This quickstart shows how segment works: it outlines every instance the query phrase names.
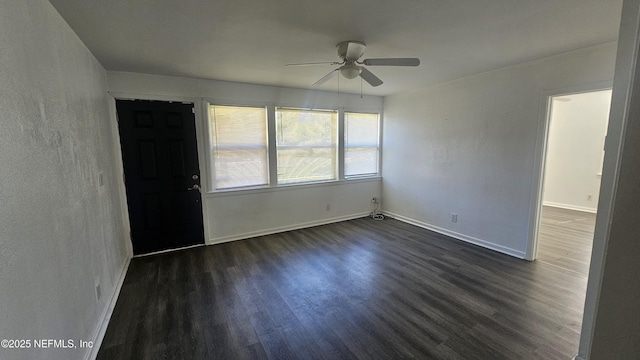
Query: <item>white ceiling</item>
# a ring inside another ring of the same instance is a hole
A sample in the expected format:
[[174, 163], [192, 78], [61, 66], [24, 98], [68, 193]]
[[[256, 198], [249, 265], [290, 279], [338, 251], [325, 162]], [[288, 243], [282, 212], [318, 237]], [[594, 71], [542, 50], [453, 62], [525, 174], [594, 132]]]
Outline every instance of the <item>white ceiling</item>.
[[[617, 40], [622, 0], [299, 0], [50, 0], [54, 6], [107, 70], [161, 74], [300, 88], [306, 88], [335, 67], [328, 65], [308, 67], [284, 67], [285, 63], [338, 61], [335, 45], [343, 40], [361, 40], [368, 45], [363, 58], [394, 57], [420, 57], [420, 67], [368, 67], [385, 82], [376, 88], [363, 84], [363, 93], [382, 96], [573, 50]], [[340, 91], [360, 92], [360, 80], [340, 80]], [[320, 87], [326, 90], [338, 90], [337, 77]]]

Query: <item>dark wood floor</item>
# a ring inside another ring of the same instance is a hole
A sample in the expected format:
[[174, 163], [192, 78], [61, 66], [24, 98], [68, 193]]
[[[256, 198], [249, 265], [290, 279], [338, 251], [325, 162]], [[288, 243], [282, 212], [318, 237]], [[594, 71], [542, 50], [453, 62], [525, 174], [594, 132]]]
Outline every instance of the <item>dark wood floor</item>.
[[593, 242], [596, 214], [547, 206], [543, 206], [539, 234], [537, 259], [539, 261], [577, 272], [586, 276], [589, 270]]
[[391, 219], [380, 221], [365, 218], [324, 226], [153, 256], [133, 259], [97, 359], [473, 359], [569, 359], [576, 355], [586, 286], [586, 275], [540, 261], [527, 262], [455, 240]]

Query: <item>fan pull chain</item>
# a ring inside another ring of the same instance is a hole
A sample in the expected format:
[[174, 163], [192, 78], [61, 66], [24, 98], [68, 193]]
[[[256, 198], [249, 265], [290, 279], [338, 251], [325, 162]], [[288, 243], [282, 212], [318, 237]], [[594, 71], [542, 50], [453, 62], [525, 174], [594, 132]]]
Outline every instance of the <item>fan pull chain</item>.
[[360, 86], [361, 84], [360, 89], [360, 96], [362, 100], [363, 97], [362, 91], [363, 91], [362, 77], [360, 77], [361, 82]]

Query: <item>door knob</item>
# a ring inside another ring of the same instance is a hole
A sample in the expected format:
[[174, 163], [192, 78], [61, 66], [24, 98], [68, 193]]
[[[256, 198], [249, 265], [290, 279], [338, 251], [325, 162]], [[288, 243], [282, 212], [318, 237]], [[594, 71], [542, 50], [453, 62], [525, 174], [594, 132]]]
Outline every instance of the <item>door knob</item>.
[[198, 190], [198, 191], [200, 190], [200, 186], [198, 184], [194, 184], [193, 186], [188, 188], [187, 190]]

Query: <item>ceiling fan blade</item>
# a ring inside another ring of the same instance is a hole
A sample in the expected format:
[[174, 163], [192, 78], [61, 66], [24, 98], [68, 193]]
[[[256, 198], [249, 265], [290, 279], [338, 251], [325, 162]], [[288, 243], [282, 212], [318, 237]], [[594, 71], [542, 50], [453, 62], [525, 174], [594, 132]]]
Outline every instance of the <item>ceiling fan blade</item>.
[[365, 68], [363, 66], [359, 75], [359, 76], [373, 87], [377, 87], [383, 83], [383, 81], [376, 76]]
[[323, 84], [330, 79], [338, 75], [339, 71], [338, 70], [340, 69], [335, 69], [317, 81], [313, 84], [312, 83], [312, 87], [316, 87], [321, 85]]
[[420, 63], [420, 59], [416, 58], [378, 58], [376, 59], [365, 59], [363, 62], [364, 65], [373, 66], [418, 66]]
[[354, 61], [359, 59], [364, 53], [366, 46], [364, 43], [360, 42], [348, 42], [348, 44], [345, 57], [347, 60], [352, 60]]
[[284, 66], [302, 66], [321, 65], [338, 65], [342, 63], [337, 62], [333, 61], [335, 62], [317, 62], [303, 63], [299, 63], [287, 64]]

